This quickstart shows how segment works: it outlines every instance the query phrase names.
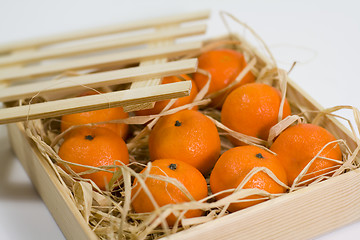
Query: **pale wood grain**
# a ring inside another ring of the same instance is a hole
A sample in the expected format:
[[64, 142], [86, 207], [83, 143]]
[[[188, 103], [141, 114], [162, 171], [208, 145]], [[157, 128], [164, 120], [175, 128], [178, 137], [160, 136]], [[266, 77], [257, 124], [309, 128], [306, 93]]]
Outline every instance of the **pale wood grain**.
[[[292, 102], [297, 103], [298, 106], [300, 106], [300, 109], [308, 119], [312, 119], [316, 116], [318, 112], [324, 109], [320, 104], [315, 101], [313, 97], [312, 97], [303, 90], [293, 81], [289, 81], [287, 90], [288, 94], [287, 95], [287, 99]], [[345, 140], [349, 148], [353, 151], [357, 148], [357, 144], [353, 137], [353, 135], [348, 128], [347, 128], [336, 119], [337, 118], [325, 116], [321, 124], [324, 127], [335, 136], [336, 139], [341, 139]]]
[[360, 169], [353, 171], [314, 185], [280, 197], [231, 214], [205, 224], [197, 226], [161, 239], [168, 240], [205, 240], [209, 239], [216, 240], [236, 240], [240, 239], [253, 240], [267, 240], [271, 239], [282, 240], [289, 240], [287, 239], [300, 240], [311, 239], [321, 234], [350, 223], [360, 219]]
[[[161, 78], [157, 77], [151, 78], [150, 76], [148, 79], [141, 81], [133, 82], [131, 85], [130, 89], [134, 89], [144, 87], [153, 86], [157, 85], [161, 83]], [[137, 104], [126, 106], [124, 107], [124, 111], [128, 112], [141, 110], [153, 108], [155, 104], [154, 102], [146, 102], [148, 103]], [[164, 63], [168, 60], [166, 58], [162, 58], [160, 59], [150, 60], [141, 62], [139, 66], [151, 66], [153, 67], [159, 64]], [[195, 69], [194, 73], [197, 70]]]
[[89, 69], [96, 68], [94, 69], [116, 66], [123, 64], [135, 63], [140, 61], [157, 57], [164, 57], [162, 56], [172, 57], [186, 54], [200, 49], [202, 45], [201, 42], [190, 42], [157, 48], [147, 49], [143, 49], [128, 51], [122, 53], [106, 54], [108, 55], [90, 57], [85, 59], [77, 59], [42, 65], [38, 66], [34, 66], [18, 69], [17, 71], [6, 69], [0, 69], [0, 80], [13, 80], [26, 79], [31, 80], [32, 78], [61, 73], [70, 70], [76, 71], [77, 70]]
[[95, 110], [114, 107], [158, 101], [187, 96], [190, 94], [191, 86], [191, 81], [180, 82], [148, 87], [146, 88], [141, 88], [130, 90], [126, 90], [95, 95], [86, 96], [33, 104], [7, 108], [0, 110], [0, 124], [4, 124], [9, 123], [29, 120], [34, 119], [62, 116], [62, 115]]
[[[183, 239], [205, 240], [210, 239], [281, 239], [309, 239], [347, 224], [360, 219], [360, 170], [356, 169], [325, 181], [283, 196], [231, 214], [216, 220], [188, 229], [165, 238], [174, 240]], [[83, 223], [84, 221], [76, 208], [67, 206], [71, 200], [58, 183], [49, 186], [48, 181], [56, 181], [55, 173], [51, 170], [44, 172], [34, 169], [33, 165], [46, 164], [38, 149], [33, 145], [29, 145], [29, 140], [23, 135], [16, 135], [21, 126], [10, 124], [9, 128], [10, 135], [15, 135], [12, 145], [17, 155], [26, 160], [22, 161], [25, 169], [32, 178], [35, 185], [67, 238], [72, 239], [93, 239], [93, 233]], [[323, 108], [294, 83], [289, 81], [288, 94], [289, 100], [299, 102], [304, 110], [319, 110]], [[350, 147], [355, 147], [356, 143], [347, 130], [338, 121], [330, 117], [324, 120], [324, 124], [339, 138], [346, 140]], [[160, 85], [146, 88], [132, 89], [129, 93], [137, 90], [142, 99], [149, 94], [149, 89], [158, 88], [167, 85]], [[259, 54], [259, 60], [266, 63], [266, 58], [262, 58]], [[32, 156], [33, 160], [27, 160], [24, 156]], [[65, 207], [65, 210], [59, 211], [59, 207]], [[89, 111], [80, 104], [78, 107]], [[155, 101], [148, 97], [147, 101]], [[67, 109], [70, 112], [77, 109]], [[109, 104], [107, 100], [102, 103]], [[312, 118], [310, 113], [307, 117]]]
[[[161, 83], [161, 78], [155, 78], [157, 77], [153, 78], [150, 78], [146, 80], [142, 81], [139, 81], [132, 83], [130, 89], [157, 85]], [[124, 111], [128, 112], [141, 110], [153, 108], [155, 104], [154, 102], [147, 102], [149, 103], [138, 104], [126, 106], [124, 107]], [[148, 48], [153, 48], [160, 47], [169, 46], [174, 44], [174, 40], [173, 38], [170, 38], [166, 39], [162, 39], [161, 41], [157, 41], [148, 43]], [[163, 57], [165, 58], [162, 58], [147, 60], [140, 62], [140, 66], [144, 66], [155, 65], [160, 63], [164, 63], [168, 61], [167, 57]], [[159, 27], [157, 30], [158, 32], [165, 31], [171, 31], [178, 26], [174, 25], [168, 25], [170, 26]]]
[[20, 64], [36, 61], [61, 57], [73, 56], [73, 55], [90, 53], [98, 51], [107, 50], [116, 48], [132, 46], [163, 39], [176, 38], [184, 37], [199, 34], [205, 33], [206, 29], [206, 25], [194, 25], [196, 26], [182, 27], [175, 27], [171, 28], [161, 29], [155, 32], [144, 34], [138, 34], [134, 36], [123, 37], [121, 38], [118, 37], [114, 39], [97, 41], [96, 42], [84, 43], [73, 46], [66, 46], [35, 51], [19, 53], [15, 55], [13, 54], [8, 56], [0, 57], [0, 66], [4, 66], [22, 63]]
[[75, 91], [84, 90], [84, 86], [95, 88], [105, 86], [134, 82], [154, 77], [158, 77], [172, 75], [182, 73], [190, 73], [195, 71], [197, 67], [197, 59], [188, 59], [186, 60], [176, 61], [167, 63], [152, 65], [129, 68], [91, 74], [72, 77], [68, 77], [55, 81], [38, 82], [9, 87], [0, 90], [0, 101], [4, 102], [33, 97], [34, 95], [41, 96], [51, 94], [56, 94], [68, 91], [74, 92]]
[[198, 20], [206, 19], [210, 16], [210, 11], [206, 10], [207, 11], [199, 11], [183, 14], [167, 16], [162, 16], [162, 17], [144, 20], [135, 21], [130, 23], [123, 23], [106, 26], [103, 26], [86, 30], [80, 30], [72, 32], [48, 36], [32, 39], [4, 44], [0, 45], [0, 52], [7, 52], [12, 50], [33, 47], [37, 47], [49, 44], [57, 43], [66, 41], [77, 40], [87, 38], [100, 36], [110, 34], [118, 33], [135, 30], [154, 27], [160, 26], [166, 24], [174, 24]]

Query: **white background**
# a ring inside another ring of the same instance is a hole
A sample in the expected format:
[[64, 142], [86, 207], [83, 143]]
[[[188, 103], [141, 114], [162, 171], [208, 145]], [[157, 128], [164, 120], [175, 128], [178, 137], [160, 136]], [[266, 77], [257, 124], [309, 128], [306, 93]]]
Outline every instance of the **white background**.
[[[360, 107], [359, 91], [360, 87], [359, 67], [360, 45], [360, 3], [356, 1], [268, 1], [264, 0], [246, 1], [239, 0], [207, 1], [184, 0], [180, 1], [145, 1], [135, 0], [129, 1], [113, 0], [94, 1], [76, 0], [47, 1], [43, 0], [0, 0], [0, 43], [86, 28], [167, 15], [185, 13], [190, 11], [206, 9], [212, 10], [207, 37], [219, 35], [226, 33], [218, 14], [219, 10], [228, 11], [253, 28], [267, 43], [281, 66], [288, 70], [294, 61], [299, 62], [291, 73], [290, 77], [324, 107], [331, 107], [337, 105], [350, 105]], [[10, 149], [5, 126], [0, 126], [0, 239], [64, 239], [63, 235], [32, 185], [22, 167]], [[360, 239], [360, 222], [342, 228], [320, 237], [321, 240], [338, 239]], [[351, 118], [350, 112], [341, 112], [344, 116]]]

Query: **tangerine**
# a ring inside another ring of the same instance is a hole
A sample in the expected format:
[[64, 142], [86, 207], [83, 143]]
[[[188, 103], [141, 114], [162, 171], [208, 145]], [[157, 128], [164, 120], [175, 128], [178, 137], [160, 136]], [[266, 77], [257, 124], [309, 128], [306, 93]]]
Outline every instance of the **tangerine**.
[[[129, 164], [129, 158], [128, 151], [124, 141], [121, 137], [110, 130], [106, 128], [94, 127], [83, 127], [71, 130], [60, 147], [58, 153], [59, 157], [66, 161], [78, 164], [96, 167], [119, 164], [113, 161], [118, 160], [125, 164]], [[85, 178], [91, 179], [100, 189], [105, 190], [108, 183], [114, 174], [106, 171], [99, 171], [93, 173], [81, 175]], [[82, 166], [72, 165], [68, 165], [74, 172], [79, 173], [89, 170], [90, 169]], [[60, 165], [66, 172], [66, 169], [61, 163]]]
[[[240, 52], [230, 49], [224, 49], [217, 49], [208, 51], [201, 54], [198, 58], [198, 68], [205, 70], [210, 73], [211, 77], [211, 81], [209, 89], [207, 95], [218, 91], [224, 88], [233, 82], [240, 73], [246, 66], [246, 62], [244, 56]], [[226, 94], [241, 85], [255, 81], [254, 75], [249, 71], [242, 80], [226, 93], [218, 96], [212, 99], [212, 105], [219, 107], [221, 106], [226, 96]], [[209, 78], [205, 75], [200, 73], [194, 73], [194, 79], [199, 89], [202, 89], [207, 82]]]
[[[62, 116], [61, 121], [61, 133], [72, 126], [85, 124], [92, 123], [104, 122], [113, 120], [122, 119], [128, 118], [128, 113], [124, 112], [123, 107], [117, 107], [113, 108], [110, 108], [80, 113], [70, 114]], [[126, 138], [128, 131], [128, 125], [123, 123], [106, 123], [97, 125], [96, 126], [100, 127], [104, 127], [116, 133], [124, 139]], [[79, 95], [83, 96], [98, 94], [98, 93], [94, 91], [89, 91]]]
[[[192, 82], [192, 86], [191, 91], [189, 96], [178, 98], [170, 108], [170, 109], [185, 105], [193, 102], [198, 92], [198, 91], [197, 87], [195, 83], [188, 75], [184, 74], [183, 73], [180, 77], [186, 80], [191, 80]], [[162, 101], [157, 101], [152, 109], [147, 109], [136, 111], [135, 114], [143, 116], [148, 115], [152, 115], [159, 114], [166, 106], [169, 102], [171, 100], [166, 100]], [[180, 82], [181, 80], [179, 77], [175, 76], [171, 76], [167, 77], [162, 78], [162, 84], [172, 83], [176, 82]], [[192, 109], [197, 110], [197, 106]]]
[[[184, 186], [193, 199], [197, 201], [207, 197], [208, 193], [206, 180], [198, 170], [189, 164], [179, 160], [171, 159], [160, 159], [154, 161], [150, 170], [150, 175], [164, 176], [175, 179]], [[192, 201], [192, 199], [187, 195], [177, 186], [164, 180], [156, 178], [147, 177], [145, 183], [159, 207], [169, 204], [173, 204]], [[156, 209], [155, 208], [149, 197], [138, 182], [136, 178], [133, 184], [132, 195], [133, 196], [132, 203], [135, 212], [140, 213], [150, 212]], [[184, 216], [187, 218], [202, 216], [203, 211], [199, 209], [194, 209], [186, 212]], [[171, 213], [166, 220], [171, 227], [175, 224], [177, 219], [175, 215]], [[146, 168], [141, 171], [141, 173], [145, 172]]]
[[[210, 176], [210, 186], [213, 194], [229, 189], [236, 189], [242, 182], [247, 175], [251, 172], [254, 167], [265, 167], [272, 171], [275, 175], [282, 183], [287, 184], [287, 177], [284, 168], [275, 155], [257, 146], [248, 145], [246, 146], [241, 146], [233, 148], [223, 153], [217, 162]], [[266, 173], [262, 171], [258, 171], [244, 184], [243, 189], [254, 188], [264, 190], [272, 194], [284, 193], [287, 190]], [[241, 209], [249, 207], [264, 201], [260, 195], [252, 195], [245, 198], [246, 201], [241, 202], [231, 203], [228, 209], [231, 212], [237, 211]], [[232, 193], [223, 193], [214, 197], [218, 200], [221, 199], [231, 194]]]
[[218, 158], [220, 153], [220, 138], [215, 124], [207, 117], [203, 114], [195, 110], [183, 110], [174, 114], [162, 117], [160, 119], [156, 124], [150, 134], [149, 139], [149, 149], [150, 157], [152, 160], [168, 158], [181, 160], [190, 164], [198, 169], [204, 174], [208, 173], [214, 165]]
[[[247, 135], [267, 140], [269, 134], [270, 128], [278, 122], [278, 116], [281, 100], [281, 96], [279, 91], [273, 87], [266, 84], [258, 83], [250, 83], [239, 87], [230, 93], [224, 103], [221, 112], [221, 121], [224, 125], [233, 130]], [[282, 119], [291, 114], [290, 106], [287, 100], [285, 100]], [[242, 145], [244, 144], [240, 141], [231, 137], [230, 139], [234, 145]]]
[[[297, 124], [286, 129], [279, 135], [270, 148], [271, 150], [275, 152], [282, 163], [288, 175], [289, 183], [292, 185], [295, 179], [306, 166], [320, 151], [324, 147], [325, 147], [319, 155], [311, 165], [307, 172], [307, 174], [300, 179], [303, 181], [308, 180], [308, 182], [312, 182], [317, 177], [321, 175], [325, 175], [331, 172], [337, 168], [339, 164], [328, 159], [342, 160], [342, 154], [338, 143], [332, 141], [336, 141], [336, 138], [328, 131], [324, 128], [313, 124]], [[329, 144], [328, 147], [324, 145]]]

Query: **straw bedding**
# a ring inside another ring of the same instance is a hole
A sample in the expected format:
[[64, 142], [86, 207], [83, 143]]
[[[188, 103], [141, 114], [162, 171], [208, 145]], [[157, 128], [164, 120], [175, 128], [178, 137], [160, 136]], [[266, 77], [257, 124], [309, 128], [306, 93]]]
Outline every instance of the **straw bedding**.
[[[198, 105], [201, 112], [208, 116], [216, 125], [221, 137], [222, 153], [232, 147], [226, 136], [230, 135], [247, 143], [260, 146], [264, 148], [270, 146], [274, 138], [290, 125], [299, 122], [313, 123], [323, 125], [331, 118], [337, 118], [336, 111], [343, 109], [348, 109], [354, 113], [354, 118], [358, 129], [360, 125], [359, 110], [350, 106], [340, 106], [315, 112], [305, 104], [298, 101], [299, 97], [287, 92], [288, 82], [288, 72], [278, 68], [275, 61], [267, 47], [251, 28], [246, 28], [265, 46], [266, 57], [262, 56], [254, 47], [241, 37], [232, 34], [225, 38], [213, 40], [206, 43], [201, 51], [222, 47], [232, 48], [243, 53], [248, 63], [247, 67], [236, 77], [239, 82], [249, 70], [255, 75], [256, 81], [269, 84], [279, 89], [282, 93], [283, 101], [286, 96], [291, 105], [293, 115], [281, 121], [271, 129], [269, 139], [266, 141], [235, 132], [220, 123], [220, 111], [207, 106], [209, 99], [231, 88], [232, 85], [222, 91], [207, 96], [206, 94], [211, 75], [207, 85], [201, 90], [192, 104], [168, 110], [174, 101], [170, 102], [163, 112], [157, 115], [141, 117], [130, 115], [130, 118], [115, 121], [129, 124], [131, 133], [127, 143], [130, 156], [130, 165], [116, 165], [100, 168], [88, 167], [88, 171], [81, 173], [75, 173], [68, 168], [70, 173], [66, 173], [57, 163], [73, 164], [59, 158], [57, 151], [62, 141], [63, 134], [59, 132], [59, 119], [49, 119], [29, 121], [24, 123], [27, 135], [34, 141], [57, 175], [59, 180], [66, 188], [69, 196], [73, 201], [89, 226], [100, 239], [155, 239], [181, 231], [196, 225], [205, 223], [228, 214], [227, 208], [231, 202], [241, 201], [247, 196], [255, 194], [260, 195], [265, 199], [273, 199], [283, 194], [275, 195], [256, 189], [241, 189], [251, 176], [261, 170], [277, 181], [282, 184], [271, 171], [265, 168], [254, 168], [244, 180], [237, 189], [228, 190], [233, 194], [215, 202], [214, 195], [209, 191], [209, 196], [205, 199], [161, 207], [150, 213], [135, 213], [131, 206], [131, 189], [134, 178], [146, 191], [145, 178], [159, 178], [159, 176], [151, 176], [148, 171], [140, 175], [139, 172], [146, 166], [151, 168], [148, 151], [148, 137], [152, 127], [156, 124], [159, 117]], [[310, 184], [312, 184], [357, 168], [359, 164], [356, 159], [360, 146], [360, 141], [356, 132], [356, 126], [351, 126], [349, 120], [349, 127], [357, 145], [354, 149], [349, 147], [343, 139], [337, 139], [343, 154], [343, 160], [340, 167], [331, 171], [331, 176], [321, 176]], [[114, 176], [107, 191], [102, 191], [88, 179], [82, 179], [81, 174], [97, 171], [110, 171], [110, 168], [115, 168]], [[191, 219], [183, 219], [184, 214], [187, 210], [199, 208], [205, 210], [205, 216]], [[286, 194], [304, 187], [301, 177], [305, 174], [312, 161], [303, 171], [293, 185], [289, 187]], [[178, 217], [179, 226], [170, 228], [165, 221], [166, 217], [171, 213]], [[161, 179], [179, 187], [182, 191], [186, 192], [182, 185], [174, 179], [163, 177]], [[210, 75], [206, 71], [199, 69], [201, 74]], [[227, 13], [226, 16], [238, 21]], [[182, 58], [193, 57], [189, 55]], [[283, 118], [279, 113], [279, 119]]]

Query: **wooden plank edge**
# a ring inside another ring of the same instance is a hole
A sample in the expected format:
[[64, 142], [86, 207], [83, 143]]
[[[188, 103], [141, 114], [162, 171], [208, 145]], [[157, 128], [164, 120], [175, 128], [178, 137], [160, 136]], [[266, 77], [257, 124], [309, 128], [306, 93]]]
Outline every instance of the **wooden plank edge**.
[[124, 112], [132, 112], [141, 110], [150, 109], [154, 108], [155, 104], [155, 102], [149, 102], [147, 103], [137, 104], [126, 106], [124, 106]]
[[142, 66], [123, 69], [97, 73], [64, 78], [60, 79], [62, 80], [31, 83], [8, 87], [0, 90], [0, 101], [4, 102], [17, 100], [20, 99], [30, 98], [36, 95], [39, 96], [50, 94], [62, 93], [70, 90], [72, 91], [80, 91], [84, 89], [84, 86], [94, 88], [105, 86], [109, 86], [117, 84], [122, 84], [132, 82], [140, 81], [151, 78], [195, 72], [197, 68], [197, 59], [193, 59], [189, 59], [157, 64], [153, 66]]
[[167, 24], [174, 24], [187, 22], [206, 19], [209, 18], [210, 12], [209, 10], [205, 10], [201, 11], [196, 11], [194, 12], [160, 17], [151, 19], [135, 21], [131, 23], [122, 23], [99, 27], [86, 30], [80, 30], [66, 33], [47, 36], [15, 42], [0, 45], [0, 52], [8, 52], [16, 49], [20, 49], [32, 47], [38, 47], [50, 44], [93, 37], [130, 31], [155, 27]]
[[272, 239], [282, 240], [293, 239], [310, 239], [360, 219], [360, 169], [355, 170], [299, 190], [234, 213], [225, 216], [172, 235], [162, 238], [165, 240], [177, 240], [184, 239], [193, 240], [212, 239], [216, 240], [229, 239], [265, 240]]
[[[143, 81], [133, 82], [130, 87], [130, 89], [149, 86], [158, 85], [161, 83], [161, 78], [150, 78], [147, 80]], [[136, 111], [140, 110], [153, 108], [155, 105], [155, 101], [150, 103], [136, 104], [132, 105], [124, 106], [124, 111], [127, 112]], [[150, 48], [161, 47], [174, 44], [174, 40], [172, 39], [163, 39], [165, 40], [154, 42], [150, 42], [147, 47]], [[155, 65], [155, 64], [164, 63], [168, 61], [168, 57], [164, 57], [164, 58], [153, 59], [151, 60], [147, 60], [140, 62], [140, 66]], [[157, 31], [159, 31], [173, 28], [175, 26], [173, 25], [168, 25], [170, 26], [162, 27], [158, 28]]]
[[19, 69], [0, 69], [0, 81], [5, 80], [13, 81], [18, 80], [30, 80], [36, 77], [38, 77], [61, 73], [68, 71], [74, 71], [88, 69], [94, 69], [110, 67], [139, 62], [143, 60], [157, 58], [165, 56], [172, 57], [182, 55], [196, 51], [200, 49], [203, 43], [199, 42], [193, 42], [183, 43], [151, 49], [144, 49], [128, 51], [121, 54], [118, 53], [114, 54], [108, 54], [100, 56], [89, 57], [85, 59], [79, 59], [69, 60], [65, 62], [64, 61], [36, 66], [27, 67]]
[[24, 64], [37, 61], [62, 57], [68, 57], [80, 54], [93, 53], [98, 51], [102, 51], [109, 50], [116, 48], [133, 46], [163, 39], [175, 38], [179, 38], [201, 34], [206, 33], [206, 24], [201, 24], [203, 25], [198, 25], [186, 27], [182, 27], [176, 26], [171, 29], [162, 30], [150, 33], [127, 37], [99, 41], [92, 43], [85, 43], [80, 45], [49, 49], [46, 49], [38, 51], [25, 52], [21, 54], [12, 55], [0, 57], [0, 67], [5, 66], [16, 64]]
[[[326, 120], [323, 125], [329, 131], [338, 139], [344, 139], [349, 148], [353, 151], [357, 148], [357, 144], [354, 136], [350, 129], [344, 126], [336, 117], [330, 116], [326, 116]], [[312, 97], [293, 81], [289, 79], [288, 84], [288, 94], [295, 98], [298, 103], [305, 106], [307, 110], [313, 110], [318, 112], [324, 110], [323, 106], [322, 106]]]
[[149, 102], [153, 102], [158, 101], [187, 96], [190, 94], [191, 86], [191, 81], [184, 81], [182, 82], [172, 83], [161, 85], [153, 86], [145, 88], [141, 88], [107, 93], [74, 98], [64, 99], [30, 105], [26, 105], [15, 107], [0, 109], [0, 124], [4, 124], [43, 118], [56, 117], [68, 114], [83, 112], [108, 108], [124, 106]]
[[11, 145], [15, 153], [31, 180], [37, 191], [46, 205], [64, 235], [68, 239], [74, 239], [85, 240], [89, 239], [93, 240], [98, 239], [94, 232], [90, 229], [74, 203], [63, 189], [64, 187], [57, 178], [53, 170], [32, 141], [25, 134], [22, 124], [18, 123], [16, 124], [9, 124], [7, 127]]

